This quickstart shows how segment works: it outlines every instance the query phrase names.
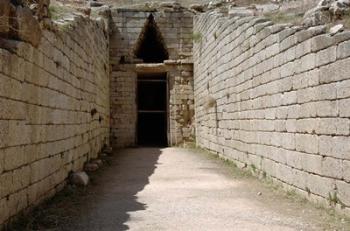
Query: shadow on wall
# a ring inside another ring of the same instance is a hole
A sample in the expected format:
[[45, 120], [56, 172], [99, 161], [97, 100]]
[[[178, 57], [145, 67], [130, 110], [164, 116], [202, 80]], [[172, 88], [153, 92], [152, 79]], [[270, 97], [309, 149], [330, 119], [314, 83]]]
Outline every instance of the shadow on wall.
[[89, 196], [76, 203], [71, 205], [72, 208], [78, 204], [79, 216], [71, 219], [67, 224], [63, 224], [59, 230], [74, 230], [78, 231], [87, 230], [127, 230], [130, 228], [125, 224], [130, 218], [130, 213], [136, 211], [145, 210], [148, 206], [137, 201], [137, 193], [143, 190], [145, 186], [149, 184], [149, 177], [154, 173], [159, 157], [161, 154], [161, 150], [157, 148], [139, 148], [137, 149], [128, 149], [115, 154], [111, 162], [110, 166], [100, 172], [93, 181], [93, 185], [88, 189]]

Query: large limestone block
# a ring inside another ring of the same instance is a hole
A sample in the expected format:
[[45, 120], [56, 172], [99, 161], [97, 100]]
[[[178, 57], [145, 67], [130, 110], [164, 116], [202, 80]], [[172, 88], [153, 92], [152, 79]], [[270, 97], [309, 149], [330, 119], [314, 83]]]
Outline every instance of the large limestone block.
[[[4, 198], [0, 200], [0, 212], [1, 210], [0, 217], [0, 224], [4, 223], [8, 218], [9, 217], [8, 202], [6, 198]], [[0, 227], [1, 229], [1, 225]]]
[[350, 161], [344, 160], [343, 161], [343, 166], [342, 164], [343, 173], [343, 177], [345, 181], [350, 182]]
[[0, 198], [2, 198], [10, 194], [12, 189], [12, 174], [11, 172], [7, 172], [0, 175]]
[[297, 151], [305, 152], [310, 153], [317, 153], [318, 151], [318, 143], [317, 136], [304, 134], [296, 134], [296, 147]]
[[321, 196], [328, 199], [329, 193], [335, 192], [334, 191], [336, 187], [335, 184], [335, 180], [330, 178], [318, 176], [319, 175], [310, 174], [308, 175], [307, 176], [307, 187], [311, 192]]
[[344, 42], [340, 44], [339, 45], [337, 49], [337, 58], [341, 59], [350, 56], [350, 41], [345, 41], [347, 42]]
[[28, 206], [28, 204], [25, 190], [21, 190], [23, 191], [20, 191], [10, 195], [9, 198], [8, 203], [9, 215], [12, 216], [14, 215], [23, 209]]
[[339, 136], [319, 136], [319, 153], [324, 156], [328, 156], [333, 157], [340, 159], [342, 159], [347, 158], [348, 154], [349, 153], [350, 153], [350, 141], [349, 137]]
[[337, 195], [339, 200], [343, 203], [348, 206], [350, 205], [350, 184], [343, 181], [338, 181], [336, 182], [338, 190], [338, 195]]
[[328, 157], [324, 157], [326, 158], [323, 158], [322, 163], [321, 170], [322, 168], [322, 175], [327, 176], [334, 178], [340, 179], [343, 177], [342, 164], [342, 160]]
[[19, 39], [23, 40], [23, 41], [31, 43], [34, 47], [38, 46], [40, 42], [42, 33], [39, 23], [34, 17], [32, 14], [31, 10], [28, 8], [19, 6], [16, 11], [17, 15], [17, 19], [18, 29], [17, 34]]

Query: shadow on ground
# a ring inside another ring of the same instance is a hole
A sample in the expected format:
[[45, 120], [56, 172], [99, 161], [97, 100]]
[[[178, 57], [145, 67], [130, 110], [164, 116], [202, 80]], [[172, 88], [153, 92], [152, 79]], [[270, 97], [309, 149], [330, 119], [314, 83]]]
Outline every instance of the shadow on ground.
[[116, 152], [106, 160], [107, 162], [104, 167], [95, 173], [91, 174], [91, 182], [87, 188], [76, 187], [69, 185], [54, 197], [41, 205], [28, 214], [24, 214], [6, 228], [7, 231], [17, 231], [42, 230], [85, 231], [110, 230], [117, 231], [130, 229], [125, 223], [129, 220], [131, 212], [146, 210], [148, 205], [138, 202], [137, 196], [138, 192], [142, 191], [149, 182], [149, 178], [154, 172], [157, 167], [158, 161], [162, 151], [160, 148], [140, 148], [136, 149], [128, 149]]
[[136, 196], [138, 192], [142, 191], [149, 182], [149, 177], [153, 174], [162, 151], [158, 148], [148, 148], [146, 149], [140, 148], [138, 149], [130, 149], [119, 153], [117, 152], [111, 160], [111, 165], [99, 173], [93, 180], [93, 185], [88, 189], [93, 196], [91, 201], [88, 196], [79, 207], [79, 216], [61, 227], [60, 230], [109, 230], [112, 226], [114, 230], [126, 230], [129, 228], [124, 224], [129, 218], [129, 213], [134, 211], [145, 210], [147, 205], [138, 202]]

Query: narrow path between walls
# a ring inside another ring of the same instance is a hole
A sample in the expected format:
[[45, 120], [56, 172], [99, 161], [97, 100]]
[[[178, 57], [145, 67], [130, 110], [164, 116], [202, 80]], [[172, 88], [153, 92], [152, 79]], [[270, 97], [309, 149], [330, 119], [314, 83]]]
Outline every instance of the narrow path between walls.
[[350, 230], [349, 221], [330, 215], [325, 209], [316, 209], [310, 204], [285, 194], [266, 185], [254, 178], [241, 173], [223, 161], [200, 151], [177, 148], [141, 148], [116, 151], [109, 165], [101, 170], [93, 179], [93, 183], [87, 188], [86, 195], [72, 201], [68, 200], [58, 205], [53, 204], [49, 206], [66, 210], [64, 222], [59, 222], [56, 230], [74, 230], [78, 231], [107, 230], [214, 230], [252, 230], [256, 231], [307, 230]]

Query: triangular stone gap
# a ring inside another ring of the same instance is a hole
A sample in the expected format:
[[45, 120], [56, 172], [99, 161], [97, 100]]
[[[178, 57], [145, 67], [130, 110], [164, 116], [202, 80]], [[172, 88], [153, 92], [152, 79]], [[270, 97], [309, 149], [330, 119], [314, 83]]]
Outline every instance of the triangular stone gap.
[[156, 23], [152, 14], [150, 14], [140, 35], [137, 42], [135, 52], [135, 56], [140, 59], [142, 59], [144, 63], [163, 63], [163, 61], [168, 59], [169, 57], [163, 38], [159, 29]]

